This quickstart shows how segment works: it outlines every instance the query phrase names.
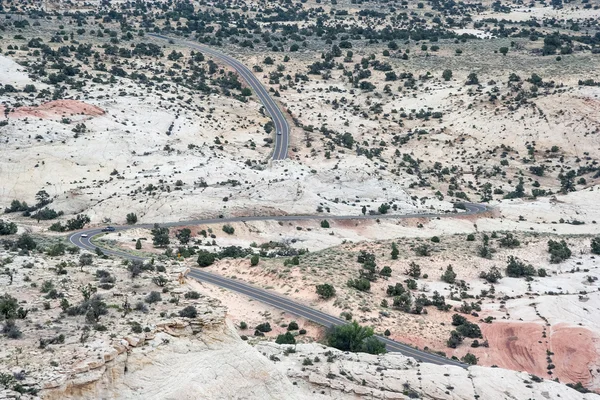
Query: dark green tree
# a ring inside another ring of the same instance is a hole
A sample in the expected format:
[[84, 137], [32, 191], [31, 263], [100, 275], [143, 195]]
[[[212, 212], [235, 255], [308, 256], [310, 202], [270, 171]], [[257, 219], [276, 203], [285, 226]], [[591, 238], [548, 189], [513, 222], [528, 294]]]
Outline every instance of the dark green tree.
[[176, 236], [182, 245], [186, 245], [189, 241], [191, 237], [191, 230], [188, 228], [184, 228], [178, 231], [177, 230]]
[[360, 326], [355, 320], [352, 323], [334, 327], [327, 333], [327, 344], [338, 349], [343, 351], [360, 352], [369, 352], [372, 354], [379, 354], [385, 352], [385, 345], [380, 342], [382, 344], [376, 344], [369, 339], [374, 335], [373, 328]]
[[169, 229], [165, 227], [161, 227], [156, 223], [151, 231], [152, 236], [153, 240], [153, 245], [157, 247], [165, 247], [170, 244], [169, 233]]
[[209, 266], [213, 264], [215, 260], [215, 254], [206, 250], [199, 250], [198, 253], [198, 257], [197, 261], [200, 267], [205, 267]]

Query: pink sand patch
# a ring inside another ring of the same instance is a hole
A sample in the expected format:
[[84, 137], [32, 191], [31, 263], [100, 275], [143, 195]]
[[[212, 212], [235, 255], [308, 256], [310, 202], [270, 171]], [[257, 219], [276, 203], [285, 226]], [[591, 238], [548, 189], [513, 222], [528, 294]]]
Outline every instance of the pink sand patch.
[[9, 113], [9, 117], [15, 118], [36, 117], [36, 118], [49, 119], [79, 115], [83, 115], [92, 117], [104, 115], [105, 111], [98, 107], [76, 100], [58, 100], [54, 101], [51, 101], [38, 106], [26, 107], [20, 107]]
[[[458, 348], [455, 352], [456, 356], [461, 356], [468, 351], [476, 355], [479, 359], [479, 364], [488, 366], [495, 365], [504, 368], [528, 372], [549, 379], [557, 377], [562, 383], [575, 383], [579, 382], [590, 388], [594, 388], [594, 377], [590, 371], [598, 368], [600, 337], [590, 330], [582, 327], [573, 327], [563, 324], [546, 327], [546, 337], [543, 336], [544, 325], [535, 323], [507, 322], [494, 322], [493, 324], [480, 324], [484, 338], [489, 341], [489, 348]], [[552, 375], [548, 374], [547, 350], [553, 353], [550, 357], [555, 367], [552, 371]]]

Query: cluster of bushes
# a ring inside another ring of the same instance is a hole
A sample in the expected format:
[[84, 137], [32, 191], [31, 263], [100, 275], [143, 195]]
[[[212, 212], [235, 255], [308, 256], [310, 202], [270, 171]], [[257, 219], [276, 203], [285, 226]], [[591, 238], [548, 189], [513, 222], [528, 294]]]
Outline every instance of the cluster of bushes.
[[4, 220], [0, 220], [0, 235], [11, 235], [17, 233], [18, 228], [16, 224], [12, 222], [5, 222]]
[[49, 230], [59, 232], [71, 231], [74, 230], [83, 229], [84, 226], [91, 221], [88, 215], [82, 214], [78, 214], [75, 219], [70, 219], [63, 225], [60, 221], [55, 223], [50, 226]]
[[478, 325], [470, 322], [463, 316], [459, 314], [454, 314], [452, 318], [452, 325], [456, 327], [456, 329], [452, 331], [450, 337], [447, 341], [447, 346], [451, 348], [455, 348], [461, 343], [465, 337], [470, 338], [482, 338], [481, 331]]
[[550, 263], [559, 263], [571, 257], [572, 253], [567, 244], [564, 240], [559, 241], [549, 240], [548, 243], [548, 251], [550, 254]]
[[376, 338], [372, 327], [366, 327], [360, 326], [355, 320], [352, 323], [331, 328], [327, 335], [327, 344], [338, 349], [343, 351], [360, 352], [364, 352], [372, 354], [380, 354], [385, 352], [385, 344]]

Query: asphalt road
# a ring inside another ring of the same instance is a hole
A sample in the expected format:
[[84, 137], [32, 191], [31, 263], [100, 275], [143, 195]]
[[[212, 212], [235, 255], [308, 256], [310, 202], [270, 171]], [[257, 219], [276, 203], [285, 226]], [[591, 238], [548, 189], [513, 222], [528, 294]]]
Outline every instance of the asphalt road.
[[[200, 281], [216, 285], [236, 292], [277, 308], [327, 327], [345, 324], [345, 321], [284, 297], [246, 283], [233, 279], [226, 278], [200, 269], [192, 269], [189, 275]], [[397, 215], [364, 215], [328, 216], [324, 215], [266, 216], [235, 217], [231, 218], [202, 219], [161, 224], [161, 226], [170, 227], [251, 221], [289, 221], [312, 220], [319, 221], [324, 219], [331, 220], [376, 219], [437, 218], [446, 218], [479, 214], [489, 210], [485, 205], [472, 203], [464, 203], [466, 210], [457, 214], [453, 213], [440, 214], [424, 213]], [[389, 339], [385, 337], [377, 337], [386, 344], [387, 351], [400, 353], [420, 361], [441, 365], [451, 365], [465, 367], [464, 364], [420, 350], [415, 349], [409, 346]], [[95, 251], [96, 247], [91, 241], [94, 236], [104, 234], [101, 228], [92, 228], [73, 233], [69, 236], [69, 240], [73, 245], [86, 250]], [[123, 251], [101, 248], [105, 254], [133, 260], [144, 260], [143, 257], [133, 255]], [[141, 224], [138, 225], [115, 226], [115, 231], [109, 235], [132, 228], [152, 228], [153, 224]]]
[[283, 160], [287, 158], [287, 154], [289, 142], [290, 127], [284, 115], [266, 89], [249, 68], [234, 58], [228, 55], [206, 46], [192, 42], [184, 41], [156, 34], [148, 34], [148, 36], [166, 40], [171, 40], [177, 43], [202, 52], [217, 58], [235, 69], [238, 73], [252, 89], [255, 94], [263, 105], [267, 113], [271, 118], [275, 127], [275, 145], [272, 157], [273, 160]]

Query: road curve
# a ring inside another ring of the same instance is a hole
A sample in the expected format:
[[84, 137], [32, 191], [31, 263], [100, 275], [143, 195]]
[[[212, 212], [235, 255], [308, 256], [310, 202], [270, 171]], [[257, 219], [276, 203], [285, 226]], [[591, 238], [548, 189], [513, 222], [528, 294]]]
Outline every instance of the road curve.
[[175, 41], [180, 44], [217, 58], [234, 68], [252, 89], [264, 107], [267, 113], [272, 119], [275, 129], [275, 146], [272, 157], [273, 160], [283, 160], [287, 158], [287, 154], [289, 142], [290, 127], [283, 113], [263, 85], [256, 77], [251, 70], [239, 61], [232, 57], [207, 46], [191, 42], [184, 41], [157, 34], [147, 34], [149, 36], [160, 39]]
[[[271, 292], [237, 280], [223, 277], [200, 269], [191, 269], [190, 276], [200, 281], [216, 285], [236, 292], [277, 308], [327, 327], [342, 325], [348, 322]], [[422, 213], [399, 215], [362, 215], [356, 216], [348, 215], [344, 216], [304, 215], [235, 217], [229, 218], [201, 219], [161, 224], [165, 227], [171, 227], [252, 221], [290, 221], [313, 220], [392, 219], [423, 218], [444, 218], [475, 215], [488, 211], [488, 207], [482, 204], [470, 203], [464, 203], [465, 211], [460, 213], [448, 213], [444, 214]], [[379, 335], [378, 339], [385, 343], [388, 351], [400, 353], [420, 361], [441, 365], [451, 365], [465, 367], [462, 363], [432, 354], [389, 339]], [[90, 251], [96, 251], [96, 246], [91, 241], [93, 237], [104, 233], [101, 228], [92, 228], [73, 233], [69, 237], [69, 241], [77, 247]], [[145, 258], [128, 253], [124, 251], [100, 248], [105, 254], [133, 260], [144, 260]], [[153, 228], [152, 224], [116, 226], [115, 232], [122, 231], [133, 228]]]

